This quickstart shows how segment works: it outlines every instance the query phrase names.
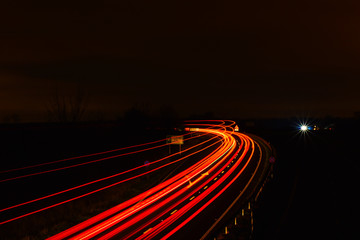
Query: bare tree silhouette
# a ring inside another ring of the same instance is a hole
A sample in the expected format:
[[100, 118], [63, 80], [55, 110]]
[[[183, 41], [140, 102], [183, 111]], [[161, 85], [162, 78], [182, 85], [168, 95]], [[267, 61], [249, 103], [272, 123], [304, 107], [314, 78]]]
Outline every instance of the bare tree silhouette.
[[47, 105], [47, 109], [50, 120], [54, 121], [65, 122], [73, 122], [80, 121], [84, 115], [86, 111], [88, 104], [88, 97], [83, 88], [78, 87], [74, 95], [66, 95], [59, 93], [59, 89], [55, 87], [55, 92], [51, 97]]

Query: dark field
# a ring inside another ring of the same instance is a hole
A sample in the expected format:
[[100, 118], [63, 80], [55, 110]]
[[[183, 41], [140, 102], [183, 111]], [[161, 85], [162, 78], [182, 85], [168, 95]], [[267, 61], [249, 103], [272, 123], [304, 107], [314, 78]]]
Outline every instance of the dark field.
[[262, 129], [257, 134], [270, 141], [275, 147], [277, 151], [277, 157], [274, 170], [274, 178], [266, 187], [255, 213], [255, 239], [354, 239], [358, 237], [357, 228], [359, 217], [355, 210], [359, 208], [358, 195], [358, 186], [360, 173], [359, 154], [359, 129], [357, 121], [349, 120], [344, 120], [339, 122], [333, 131], [314, 131], [302, 136], [295, 131], [287, 130], [269, 131]]

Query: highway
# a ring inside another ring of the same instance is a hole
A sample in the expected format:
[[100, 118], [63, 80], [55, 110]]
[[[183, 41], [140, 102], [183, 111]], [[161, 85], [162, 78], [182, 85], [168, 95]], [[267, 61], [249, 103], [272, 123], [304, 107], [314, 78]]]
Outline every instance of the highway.
[[[173, 164], [184, 163], [170, 173], [168, 177], [153, 187], [87, 220], [48, 238], [52, 240], [67, 239], [204, 239], [210, 236], [221, 222], [254, 194], [255, 188], [262, 179], [259, 173], [263, 171], [270, 155], [270, 149], [266, 142], [257, 137], [253, 137], [234, 131], [235, 121], [190, 121], [186, 123], [184, 140], [201, 139], [198, 143], [184, 149], [181, 153], [177, 152], [165, 157], [150, 161], [152, 168], [142, 165], [135, 166], [125, 171], [98, 179], [5, 208], [1, 209], [0, 213], [46, 200], [47, 205], [36, 204], [41, 207], [18, 216], [14, 216], [2, 221], [0, 225], [49, 209], [112, 187], [158, 170]], [[11, 176], [0, 180], [4, 183], [64, 170], [98, 162], [151, 150], [157, 150], [167, 145], [162, 140], [151, 143], [139, 145], [135, 147], [80, 157], [83, 161], [76, 159], [57, 161], [54, 166], [44, 170]], [[40, 166], [29, 166], [18, 171], [22, 171]], [[53, 198], [57, 200], [48, 202]]]

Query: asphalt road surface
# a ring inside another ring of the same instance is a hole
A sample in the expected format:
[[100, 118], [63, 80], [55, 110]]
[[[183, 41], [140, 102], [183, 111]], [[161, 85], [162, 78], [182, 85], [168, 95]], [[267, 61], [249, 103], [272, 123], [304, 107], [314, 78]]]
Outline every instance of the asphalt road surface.
[[254, 194], [254, 187], [262, 178], [262, 173], [271, 151], [264, 141], [258, 138], [245, 135], [234, 131], [232, 125], [198, 124], [195, 129], [193, 122], [189, 131], [198, 134], [209, 134], [219, 139], [220, 143], [211, 153], [198, 159], [194, 164], [158, 185], [121, 204], [48, 239], [187, 239], [199, 239], [208, 237], [216, 227], [218, 223], [233, 211], [240, 202]]

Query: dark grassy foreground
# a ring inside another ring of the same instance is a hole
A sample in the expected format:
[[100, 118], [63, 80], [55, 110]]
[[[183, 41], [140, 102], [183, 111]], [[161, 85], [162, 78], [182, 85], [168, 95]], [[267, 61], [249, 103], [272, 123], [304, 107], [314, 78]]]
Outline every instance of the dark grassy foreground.
[[357, 230], [358, 216], [355, 211], [359, 204], [357, 200], [360, 169], [359, 141], [358, 137], [360, 132], [357, 122], [349, 121], [339, 125], [332, 131], [309, 132], [305, 135], [299, 135], [296, 131], [288, 129], [273, 131], [259, 131], [258, 134], [271, 142], [277, 149], [277, 159], [274, 170], [274, 179], [269, 183], [263, 192], [255, 212], [254, 239], [355, 239], [358, 235]]

